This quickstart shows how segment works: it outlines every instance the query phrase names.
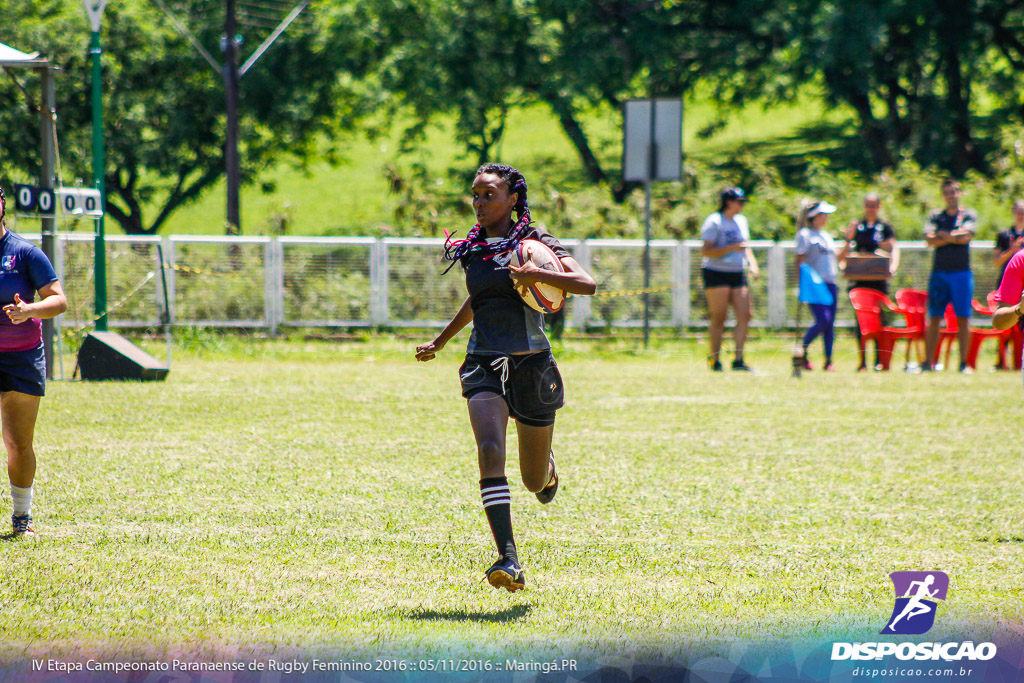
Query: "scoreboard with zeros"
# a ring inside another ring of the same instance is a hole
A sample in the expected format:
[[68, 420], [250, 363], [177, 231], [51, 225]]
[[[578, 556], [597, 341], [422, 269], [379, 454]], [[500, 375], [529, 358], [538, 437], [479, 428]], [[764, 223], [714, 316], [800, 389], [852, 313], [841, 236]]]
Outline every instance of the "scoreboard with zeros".
[[15, 207], [18, 215], [31, 216], [36, 215], [47, 216], [60, 215], [71, 218], [90, 218], [97, 219], [103, 217], [103, 207], [100, 191], [95, 189], [67, 187], [53, 188], [42, 188], [37, 186], [24, 184], [15, 184]]

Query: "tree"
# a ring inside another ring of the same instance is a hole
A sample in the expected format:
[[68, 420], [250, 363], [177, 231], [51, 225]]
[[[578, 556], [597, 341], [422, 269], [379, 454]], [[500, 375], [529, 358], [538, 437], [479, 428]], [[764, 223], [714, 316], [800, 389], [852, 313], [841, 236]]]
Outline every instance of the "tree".
[[[700, 81], [717, 81], [719, 93], [738, 103], [754, 90], [760, 95], [767, 86], [766, 75], [761, 66], [781, 45], [782, 22], [793, 22], [783, 14], [774, 17], [766, 13], [764, 0], [666, 0], [635, 2], [623, 0], [534, 0], [533, 5], [539, 29], [536, 33], [533, 68], [525, 75], [525, 89], [549, 104], [578, 153], [591, 181], [604, 181], [608, 177], [592, 150], [577, 116], [580, 109], [604, 105], [620, 109], [624, 100], [634, 97], [682, 96]], [[744, 88], [729, 88], [737, 72], [746, 74]], [[621, 199], [628, 188], [618, 187], [615, 195]]]
[[845, 0], [840, 3], [808, 2], [805, 9], [815, 19], [804, 35], [796, 36], [791, 50], [768, 68], [799, 67], [805, 82], [821, 74], [831, 103], [849, 106], [856, 115], [862, 137], [878, 169], [891, 166], [904, 154], [909, 154], [923, 165], [934, 165], [961, 176], [969, 169], [988, 171], [983, 130], [986, 123], [979, 96], [994, 95], [1001, 103], [991, 112], [993, 121], [1022, 120], [1020, 74], [1024, 67], [1024, 4], [1018, 0]]
[[508, 112], [525, 101], [517, 77], [527, 60], [530, 20], [516, 0], [496, 0], [487, 4], [465, 0], [408, 0], [395, 2], [387, 1], [363, 3], [371, 8], [381, 28], [386, 54], [377, 66], [377, 75], [384, 89], [392, 95], [388, 108], [393, 115], [410, 110], [416, 120], [406, 131], [405, 144], [409, 145], [420, 139], [427, 126], [440, 115], [454, 115], [456, 120], [455, 137], [481, 163], [487, 162], [503, 134]]
[[[176, 209], [196, 198], [224, 173], [224, 100], [222, 79], [152, 4], [112, 2], [107, 7], [103, 24], [107, 212], [130, 234], [155, 234]], [[288, 30], [241, 82], [240, 152], [243, 182], [251, 182], [260, 170], [286, 157], [302, 164], [317, 154], [321, 134], [352, 126], [370, 108], [371, 98], [358, 81], [379, 48], [362, 23], [351, 21], [359, 8], [346, 5], [315, 12], [311, 21]], [[5, 26], [11, 29], [8, 39], [42, 52], [63, 69], [58, 81], [58, 109], [64, 174], [88, 177], [90, 112], [89, 103], [88, 27], [81, 4], [75, 0], [5, 0]], [[208, 49], [219, 43], [224, 8], [212, 10], [201, 0], [182, 0], [170, 5]], [[15, 165], [30, 172], [38, 167], [32, 130], [24, 132], [17, 146], [5, 151]], [[248, 30], [247, 42], [256, 45], [271, 31], [267, 26], [242, 26]], [[5, 107], [0, 116], [4, 130], [20, 130], [16, 113]], [[0, 98], [14, 97], [13, 85], [0, 86]], [[155, 216], [144, 216], [145, 206], [157, 205]], [[356, 74], [355, 82], [338, 77], [346, 73]]]

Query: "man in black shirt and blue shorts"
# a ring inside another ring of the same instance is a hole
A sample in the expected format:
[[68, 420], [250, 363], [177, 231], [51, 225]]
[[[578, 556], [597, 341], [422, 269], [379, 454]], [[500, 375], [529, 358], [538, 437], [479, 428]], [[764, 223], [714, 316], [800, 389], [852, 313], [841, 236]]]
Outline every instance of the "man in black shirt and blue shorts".
[[935, 248], [933, 267], [928, 286], [928, 309], [929, 319], [926, 331], [926, 360], [920, 371], [931, 371], [937, 350], [941, 323], [947, 306], [952, 304], [958, 323], [958, 337], [960, 357], [960, 373], [969, 374], [973, 371], [966, 363], [970, 336], [969, 321], [972, 309], [974, 280], [970, 265], [969, 244], [977, 229], [977, 215], [975, 211], [963, 208], [960, 204], [961, 191], [959, 183], [951, 178], [942, 182], [942, 193], [947, 207], [943, 210], [934, 210], [925, 223], [925, 239], [929, 247]]

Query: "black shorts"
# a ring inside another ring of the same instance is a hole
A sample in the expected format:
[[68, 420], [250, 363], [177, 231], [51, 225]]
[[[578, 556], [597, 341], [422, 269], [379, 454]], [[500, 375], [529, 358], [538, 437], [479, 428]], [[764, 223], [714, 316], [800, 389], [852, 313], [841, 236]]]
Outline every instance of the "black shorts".
[[29, 350], [0, 352], [0, 392], [14, 391], [35, 396], [45, 396], [46, 367], [43, 344]]
[[707, 268], [702, 268], [702, 274], [705, 289], [721, 287], [738, 288], [747, 287], [748, 285], [744, 271], [732, 272], [717, 271]]
[[463, 396], [468, 399], [481, 392], [492, 392], [502, 396], [507, 403], [510, 415], [523, 424], [539, 427], [552, 425], [555, 421], [555, 411], [564, 406], [564, 386], [556, 363], [550, 349], [526, 355], [485, 355], [469, 354], [459, 370]]

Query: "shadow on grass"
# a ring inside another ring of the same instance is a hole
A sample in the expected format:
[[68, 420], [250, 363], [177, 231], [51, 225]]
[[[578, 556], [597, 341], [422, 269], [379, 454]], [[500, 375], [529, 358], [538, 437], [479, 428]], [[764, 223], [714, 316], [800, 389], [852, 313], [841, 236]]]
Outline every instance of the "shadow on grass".
[[996, 536], [994, 537], [981, 537], [977, 539], [979, 542], [988, 543], [1018, 543], [1016, 544], [1024, 543], [1024, 537], [1018, 536], [1006, 537]]
[[518, 605], [510, 608], [498, 611], [468, 612], [464, 610], [416, 610], [406, 615], [408, 619], [423, 621], [479, 622], [504, 623], [511, 623], [528, 616], [532, 609], [532, 605]]
[[0, 542], [8, 542], [28, 540], [22, 535], [19, 535], [12, 532], [8, 532], [0, 535]]

